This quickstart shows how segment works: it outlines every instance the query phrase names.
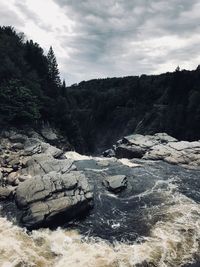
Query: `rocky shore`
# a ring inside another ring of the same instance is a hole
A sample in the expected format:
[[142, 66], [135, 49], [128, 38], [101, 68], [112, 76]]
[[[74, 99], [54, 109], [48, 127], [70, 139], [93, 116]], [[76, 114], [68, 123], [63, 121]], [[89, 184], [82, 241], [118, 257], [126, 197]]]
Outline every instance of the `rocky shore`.
[[[65, 222], [78, 218], [93, 208], [94, 201], [94, 188], [96, 182], [100, 181], [99, 190], [118, 194], [124, 190], [129, 190], [134, 175], [130, 176], [130, 172], [135, 167], [140, 166], [144, 161], [161, 160], [171, 164], [183, 165], [188, 168], [199, 169], [200, 163], [200, 141], [193, 142], [179, 141], [165, 133], [161, 133], [150, 136], [134, 135], [125, 137], [114, 145], [113, 148], [104, 152], [104, 156], [112, 158], [102, 158], [88, 157], [82, 156], [77, 162], [76, 153], [72, 152], [66, 153], [61, 149], [49, 143], [55, 142], [59, 137], [51, 130], [44, 129], [43, 134], [32, 131], [28, 133], [17, 131], [2, 131], [0, 139], [0, 201], [11, 200], [15, 205], [20, 214], [20, 224], [30, 229], [37, 228], [41, 226], [49, 226], [53, 224], [60, 225]], [[135, 180], [135, 188], [137, 188], [137, 181]], [[135, 159], [135, 161], [129, 161], [129, 159]]]
[[21, 211], [21, 216], [20, 223], [28, 228], [35, 228], [41, 226], [47, 226], [55, 220], [59, 220], [62, 214], [66, 221], [74, 218], [78, 216], [83, 212], [91, 208], [93, 195], [87, 179], [83, 173], [76, 170], [73, 160], [66, 159], [62, 150], [51, 145], [40, 135], [36, 132], [32, 132], [27, 135], [13, 131], [1, 133], [0, 146], [0, 180], [1, 184], [0, 189], [0, 200], [13, 200], [16, 204], [17, 208]]
[[[10, 226], [10, 219], [19, 225], [31, 230], [36, 228], [53, 227], [53, 231], [41, 229], [29, 233], [23, 241], [30, 239], [33, 243], [32, 235], [41, 236], [33, 247], [39, 245], [39, 251], [43, 254], [43, 247], [40, 242], [47, 242], [49, 235], [58, 235], [59, 239], [54, 241], [54, 236], [45, 250], [49, 252], [52, 248], [52, 242], [57, 246], [69, 246], [62, 248], [64, 267], [69, 260], [74, 260], [76, 264], [80, 257], [79, 252], [82, 246], [88, 263], [92, 256], [95, 263], [99, 259], [98, 252], [100, 246], [103, 251], [112, 250], [113, 260], [108, 266], [116, 266], [116, 262], [122, 261], [125, 266], [169, 266], [197, 266], [188, 264], [198, 262], [200, 233], [199, 228], [200, 215], [199, 172], [199, 141], [193, 142], [179, 141], [163, 133], [150, 136], [134, 135], [125, 137], [110, 149], [104, 153], [105, 157], [84, 156], [72, 151], [66, 152], [59, 144], [59, 136], [51, 130], [44, 129], [43, 133], [32, 131], [3, 131], [0, 136], [0, 218]], [[66, 230], [70, 232], [73, 228], [81, 234], [80, 241], [77, 245], [77, 239], [66, 238]], [[26, 232], [14, 224], [11, 235], [17, 231], [17, 236], [13, 242], [18, 241]], [[1, 232], [7, 237], [6, 229], [2, 223]], [[109, 259], [106, 251], [102, 257], [106, 263]], [[9, 260], [12, 254], [11, 249], [7, 246], [5, 251], [10, 251]], [[113, 244], [105, 247], [106, 241]], [[94, 256], [89, 249], [85, 251], [86, 247], [94, 251]], [[56, 230], [54, 226], [63, 226]], [[92, 242], [87, 242], [90, 235]], [[73, 259], [70, 253], [76, 254]], [[23, 246], [20, 251], [25, 251]], [[43, 266], [50, 266], [49, 263]], [[60, 258], [60, 253], [56, 257]], [[79, 266], [83, 266], [81, 261]]]
[[131, 159], [138, 158], [148, 160], [162, 160], [168, 163], [173, 164], [177, 164], [182, 165], [188, 167], [200, 168], [200, 140], [191, 142], [187, 141], [180, 141], [170, 136], [165, 133], [159, 133], [152, 135], [142, 135], [138, 134], [127, 136], [117, 142], [118, 143], [112, 147], [114, 148], [104, 151], [103, 155], [107, 157], [126, 158]]

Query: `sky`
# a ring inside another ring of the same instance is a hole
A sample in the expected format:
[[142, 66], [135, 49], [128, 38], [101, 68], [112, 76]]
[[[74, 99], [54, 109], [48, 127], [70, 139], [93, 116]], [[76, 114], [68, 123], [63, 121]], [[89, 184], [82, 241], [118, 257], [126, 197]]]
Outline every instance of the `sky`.
[[87, 80], [95, 78], [117, 77], [134, 75], [149, 74], [157, 74], [169, 71], [174, 71], [178, 65], [183, 69], [195, 69], [200, 63], [200, 0], [5, 0], [7, 1], [0, 0], [0, 25], [3, 26], [13, 25], [18, 32], [23, 32], [27, 38], [39, 43], [46, 53], [51, 45], [56, 55], [61, 75], [66, 81], [67, 85], [78, 83], [83, 80]]

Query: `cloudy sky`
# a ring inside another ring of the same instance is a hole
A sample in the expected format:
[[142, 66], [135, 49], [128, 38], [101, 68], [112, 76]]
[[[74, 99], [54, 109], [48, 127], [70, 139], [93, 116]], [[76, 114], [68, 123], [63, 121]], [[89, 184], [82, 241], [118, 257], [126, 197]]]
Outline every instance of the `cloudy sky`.
[[0, 1], [0, 25], [12, 25], [20, 32], [24, 32], [28, 39], [32, 39], [40, 44], [46, 52], [51, 45], [52, 45], [56, 55], [62, 77], [66, 79], [66, 83], [70, 84], [94, 78], [119, 76], [138, 75], [143, 73], [150, 74], [155, 74], [167, 71], [173, 71], [178, 64], [181, 68], [190, 69], [196, 68], [200, 61], [200, 0], [9, 0], [3, 1]]

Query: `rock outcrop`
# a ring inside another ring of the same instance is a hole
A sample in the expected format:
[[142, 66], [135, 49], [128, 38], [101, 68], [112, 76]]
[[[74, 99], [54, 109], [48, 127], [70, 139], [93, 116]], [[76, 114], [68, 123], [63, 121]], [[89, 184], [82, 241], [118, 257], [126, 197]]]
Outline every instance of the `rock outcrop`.
[[83, 173], [76, 171], [71, 172], [62, 174], [54, 171], [44, 175], [39, 175], [27, 180], [19, 185], [16, 191], [16, 197], [15, 195], [16, 202], [19, 208], [23, 210], [22, 219], [21, 219], [24, 226], [30, 228], [42, 225], [44, 226], [49, 224], [50, 222], [57, 221], [61, 218], [66, 222], [73, 218], [80, 216], [81, 213], [92, 206], [91, 200], [93, 196], [90, 189], [87, 179]]
[[55, 223], [57, 224], [62, 220], [65, 222], [78, 217], [92, 207], [92, 203], [93, 195], [86, 176], [81, 171], [76, 171], [76, 167], [73, 160], [65, 157], [62, 150], [45, 142], [42, 136], [34, 131], [31, 135], [22, 134], [14, 131], [2, 132], [0, 143], [1, 147], [0, 156], [0, 184], [0, 200], [14, 199], [20, 212], [20, 220], [23, 226], [31, 229], [41, 226], [48, 226]]
[[[200, 165], [200, 141], [195, 141], [191, 142], [187, 141], [180, 141], [170, 136], [165, 133], [158, 133], [151, 136], [149, 135], [142, 135], [138, 134], [127, 136], [117, 142], [117, 144], [113, 146], [113, 149], [105, 151], [103, 155], [108, 157], [113, 156], [113, 151], [116, 158], [127, 158], [129, 159], [138, 158], [150, 160], [163, 160], [169, 163], [174, 164], [179, 164], [198, 168]], [[110, 150], [112, 153], [109, 153]]]

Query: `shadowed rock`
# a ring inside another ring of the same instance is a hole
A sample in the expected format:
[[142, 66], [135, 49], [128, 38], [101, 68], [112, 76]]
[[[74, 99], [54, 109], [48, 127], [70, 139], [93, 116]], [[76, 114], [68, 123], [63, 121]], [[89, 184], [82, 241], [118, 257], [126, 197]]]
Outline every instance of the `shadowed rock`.
[[116, 148], [115, 153], [117, 158], [126, 158], [130, 159], [135, 158], [142, 158], [145, 153], [145, 150], [142, 148], [134, 146], [129, 146], [121, 145]]

